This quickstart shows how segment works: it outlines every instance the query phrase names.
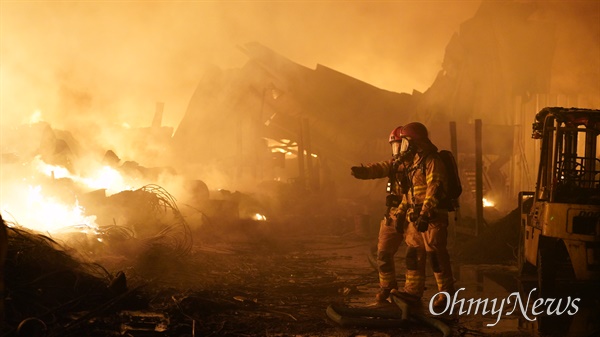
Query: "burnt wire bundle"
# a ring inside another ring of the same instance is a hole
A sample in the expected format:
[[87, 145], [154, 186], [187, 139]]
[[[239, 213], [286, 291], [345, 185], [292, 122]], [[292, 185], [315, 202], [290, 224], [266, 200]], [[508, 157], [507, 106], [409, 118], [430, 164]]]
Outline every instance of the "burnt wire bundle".
[[139, 189], [139, 193], [144, 193], [149, 194], [148, 205], [150, 208], [150, 212], [157, 216], [164, 215], [168, 222], [163, 224], [162, 229], [152, 237], [146, 238], [147, 242], [160, 242], [167, 245], [179, 255], [187, 255], [192, 250], [192, 235], [189, 227], [178, 208], [174, 197], [168, 193], [165, 189], [157, 185], [152, 184], [146, 185]]
[[7, 235], [8, 244], [4, 270], [6, 319], [8, 323], [16, 322], [26, 317], [40, 317], [47, 321], [53, 321], [65, 311], [80, 310], [88, 306], [101, 301], [108, 296], [108, 285], [112, 278], [109, 272], [98, 264], [83, 262], [76, 258], [76, 254], [73, 250], [61, 245], [50, 237], [14, 225], [7, 228]]

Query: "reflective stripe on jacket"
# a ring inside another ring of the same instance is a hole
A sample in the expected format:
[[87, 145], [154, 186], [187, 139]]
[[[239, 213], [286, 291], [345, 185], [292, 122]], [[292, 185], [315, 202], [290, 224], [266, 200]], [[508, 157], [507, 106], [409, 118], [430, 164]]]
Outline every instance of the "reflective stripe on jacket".
[[420, 215], [434, 216], [435, 209], [444, 195], [444, 186], [447, 178], [444, 164], [436, 151], [428, 153], [416, 153], [411, 167], [406, 170], [413, 185], [409, 192], [409, 202], [414, 205], [422, 205]]

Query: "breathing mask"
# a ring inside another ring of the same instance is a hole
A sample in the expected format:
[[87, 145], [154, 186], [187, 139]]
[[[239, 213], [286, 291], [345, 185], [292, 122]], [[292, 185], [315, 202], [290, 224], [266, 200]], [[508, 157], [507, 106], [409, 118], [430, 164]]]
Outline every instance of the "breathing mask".
[[402, 159], [406, 157], [412, 150], [411, 142], [406, 138], [402, 138], [398, 141], [395, 141], [391, 143], [393, 157], [396, 159]]

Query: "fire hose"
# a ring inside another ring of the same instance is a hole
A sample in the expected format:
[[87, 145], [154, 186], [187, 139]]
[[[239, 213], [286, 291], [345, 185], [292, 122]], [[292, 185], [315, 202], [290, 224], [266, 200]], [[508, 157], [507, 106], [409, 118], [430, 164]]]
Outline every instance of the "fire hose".
[[453, 335], [450, 327], [441, 321], [418, 312], [418, 310], [410, 310], [410, 306], [406, 301], [395, 295], [395, 291], [392, 291], [392, 300], [400, 310], [390, 310], [371, 308], [353, 308], [337, 304], [332, 304], [328, 306], [326, 313], [331, 320], [343, 327], [357, 326], [369, 328], [407, 328], [411, 320], [421, 322], [442, 332], [443, 337], [447, 337]]

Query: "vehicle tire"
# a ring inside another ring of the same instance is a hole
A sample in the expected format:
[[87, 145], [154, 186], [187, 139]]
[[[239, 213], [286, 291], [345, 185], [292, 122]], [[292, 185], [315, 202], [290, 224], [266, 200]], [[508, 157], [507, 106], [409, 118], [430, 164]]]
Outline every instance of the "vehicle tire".
[[537, 276], [537, 272], [535, 266], [528, 262], [525, 257], [524, 236], [525, 231], [525, 227], [522, 225], [520, 230], [516, 254], [517, 260], [518, 276], [521, 282], [525, 282], [534, 280]]
[[541, 247], [538, 249], [537, 264], [538, 288], [538, 293], [540, 298], [545, 298], [552, 297], [556, 290], [556, 274], [557, 269], [556, 258], [553, 247]]
[[523, 238], [520, 238], [517, 248], [517, 284], [519, 292], [524, 296], [528, 295], [532, 289], [536, 288], [538, 282], [536, 281], [538, 280], [536, 267], [527, 261], [525, 257], [524, 244]]

